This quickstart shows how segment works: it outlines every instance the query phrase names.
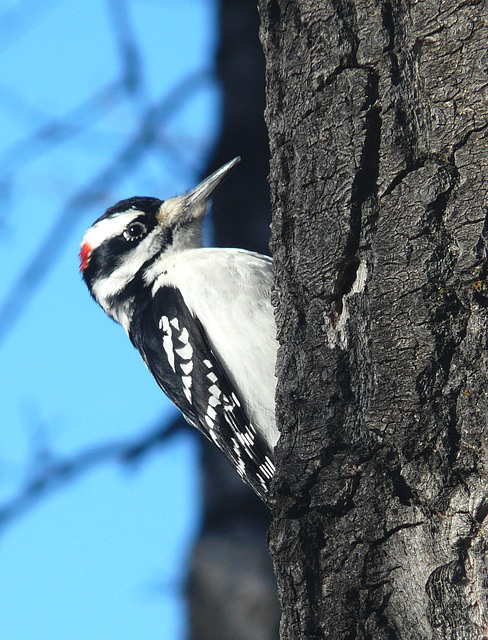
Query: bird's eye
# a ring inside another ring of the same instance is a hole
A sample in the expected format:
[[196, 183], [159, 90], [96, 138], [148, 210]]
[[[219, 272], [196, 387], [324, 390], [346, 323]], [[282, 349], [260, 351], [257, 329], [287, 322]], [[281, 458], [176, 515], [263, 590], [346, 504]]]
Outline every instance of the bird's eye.
[[124, 236], [126, 240], [132, 241], [141, 238], [146, 232], [146, 227], [143, 223], [139, 222], [133, 222], [128, 226], [124, 232]]

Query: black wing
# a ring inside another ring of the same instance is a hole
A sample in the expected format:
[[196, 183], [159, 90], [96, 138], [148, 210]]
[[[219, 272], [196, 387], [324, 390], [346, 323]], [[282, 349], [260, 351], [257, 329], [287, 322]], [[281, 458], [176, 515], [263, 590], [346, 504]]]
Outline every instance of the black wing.
[[264, 500], [274, 469], [272, 452], [264, 439], [250, 422], [240, 399], [211, 346], [202, 325], [190, 312], [180, 292], [175, 288], [165, 286], [156, 292], [152, 302], [131, 324], [130, 338], [163, 391], [180, 410], [188, 422], [199, 429], [220, 448], [245, 482]]

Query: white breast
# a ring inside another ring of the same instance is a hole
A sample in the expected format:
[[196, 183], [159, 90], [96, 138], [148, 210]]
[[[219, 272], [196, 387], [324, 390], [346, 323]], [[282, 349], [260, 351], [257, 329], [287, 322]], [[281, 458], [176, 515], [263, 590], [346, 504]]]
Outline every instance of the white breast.
[[276, 380], [275, 371], [277, 344], [274, 317], [270, 299], [272, 282], [271, 259], [245, 250], [210, 248], [200, 248], [166, 254], [151, 268], [152, 276], [156, 271], [160, 274], [154, 282], [154, 288], [166, 285], [174, 286], [180, 290], [190, 310], [201, 322], [215, 351], [233, 382], [239, 390], [251, 421], [271, 445], [275, 445], [279, 435], [275, 423], [274, 409]]

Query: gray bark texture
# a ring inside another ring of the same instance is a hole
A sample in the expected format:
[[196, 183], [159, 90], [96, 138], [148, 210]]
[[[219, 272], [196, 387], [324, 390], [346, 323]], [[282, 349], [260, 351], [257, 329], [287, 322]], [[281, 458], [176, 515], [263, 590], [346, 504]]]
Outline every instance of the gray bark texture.
[[266, 113], [271, 149], [272, 246], [276, 276], [275, 301], [279, 342], [277, 408], [281, 434], [277, 475], [271, 498], [273, 517], [269, 538], [283, 611], [281, 639], [470, 640], [488, 638], [487, 496], [488, 330], [487, 244], [488, 240], [488, 6], [486, 2], [379, 0], [260, 0], [261, 36], [266, 58], [267, 104]]

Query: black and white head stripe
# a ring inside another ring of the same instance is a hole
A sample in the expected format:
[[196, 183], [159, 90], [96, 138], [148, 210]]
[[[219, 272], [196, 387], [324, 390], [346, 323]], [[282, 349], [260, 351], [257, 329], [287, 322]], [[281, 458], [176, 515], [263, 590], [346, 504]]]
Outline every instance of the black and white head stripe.
[[161, 251], [171, 241], [172, 231], [159, 223], [157, 216], [163, 202], [154, 198], [132, 198], [121, 202], [107, 211], [86, 233], [82, 242], [80, 255], [82, 262], [80, 267], [84, 278], [93, 296], [107, 313], [123, 324], [124, 320], [117, 316], [117, 306], [123, 303], [123, 298], [129, 295], [135, 277], [141, 278], [143, 269], [151, 264], [159, 255]]
[[152, 303], [134, 316], [129, 333], [132, 342], [140, 352], [146, 364], [162, 389], [181, 411], [187, 420], [201, 431], [221, 449], [244, 480], [263, 498], [267, 492], [274, 470], [272, 452], [264, 439], [249, 421], [241, 401], [235, 391], [228, 375], [216, 356], [199, 321], [192, 315], [178, 290], [171, 287], [162, 287], [155, 292]]
[[93, 251], [106, 242], [121, 236], [130, 223], [139, 219], [143, 219], [154, 228], [156, 224], [156, 216], [163, 203], [161, 200], [155, 198], [141, 197], [134, 197], [119, 202], [115, 205], [107, 210], [87, 231], [83, 239], [82, 244], [87, 243]]

